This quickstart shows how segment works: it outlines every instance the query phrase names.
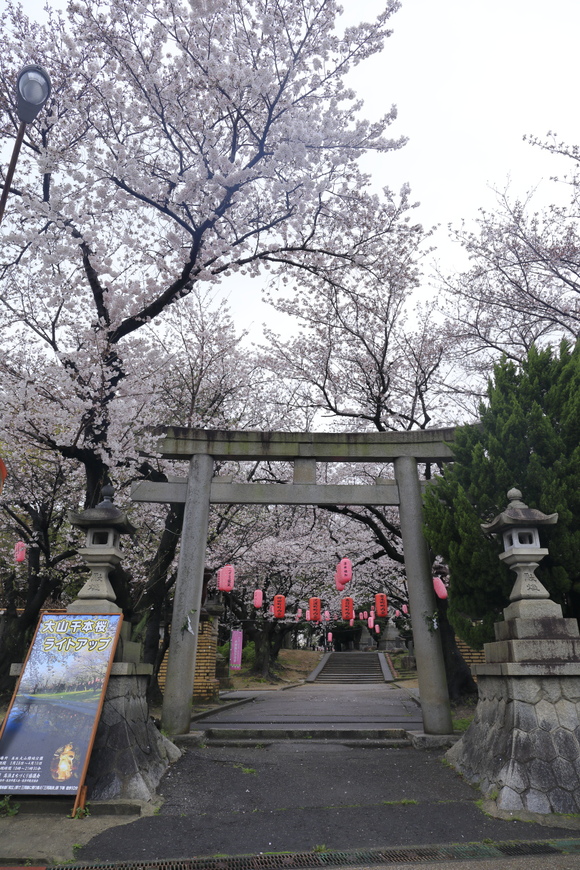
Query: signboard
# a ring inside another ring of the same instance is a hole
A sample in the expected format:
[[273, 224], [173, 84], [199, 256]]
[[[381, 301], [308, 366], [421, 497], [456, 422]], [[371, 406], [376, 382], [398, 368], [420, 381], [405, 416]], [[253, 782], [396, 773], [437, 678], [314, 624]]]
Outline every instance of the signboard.
[[230, 653], [230, 670], [241, 670], [243, 638], [243, 630], [232, 630], [231, 634]]
[[30, 794], [63, 795], [76, 793], [84, 781], [122, 620], [122, 615], [43, 614], [40, 621], [0, 735], [0, 794]]

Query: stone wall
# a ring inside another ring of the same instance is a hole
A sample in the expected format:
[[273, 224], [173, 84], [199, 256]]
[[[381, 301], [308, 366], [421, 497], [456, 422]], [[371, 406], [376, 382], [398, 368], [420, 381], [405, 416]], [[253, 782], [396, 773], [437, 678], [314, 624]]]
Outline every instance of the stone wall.
[[[194, 701], [210, 700], [218, 695], [220, 686], [216, 674], [217, 630], [217, 621], [207, 620], [200, 622], [195, 672], [193, 697]], [[168, 652], [166, 654], [160, 668], [158, 678], [160, 689], [164, 692], [167, 667]]]
[[473, 723], [460, 741], [448, 751], [447, 758], [471, 783], [478, 784], [484, 796], [494, 801], [499, 810], [512, 812], [520, 810], [542, 813], [580, 813], [580, 676], [535, 676], [501, 677], [479, 675], [478, 682], [479, 699]]
[[476, 650], [469, 646], [463, 640], [456, 636], [455, 637], [456, 645], [462, 657], [468, 666], [485, 662], [485, 654], [484, 650]]

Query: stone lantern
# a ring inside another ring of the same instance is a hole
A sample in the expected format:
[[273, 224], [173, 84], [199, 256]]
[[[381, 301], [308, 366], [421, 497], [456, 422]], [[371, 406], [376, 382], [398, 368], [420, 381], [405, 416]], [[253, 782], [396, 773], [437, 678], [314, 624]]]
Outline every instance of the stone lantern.
[[504, 552], [498, 557], [516, 573], [516, 580], [510, 595], [510, 602], [523, 602], [514, 607], [508, 607], [504, 615], [506, 619], [518, 616], [549, 615], [548, 611], [562, 614], [555, 602], [549, 602], [552, 607], [540, 607], [541, 615], [537, 606], [531, 602], [538, 599], [545, 599], [547, 605], [550, 597], [548, 592], [535, 575], [535, 571], [540, 562], [550, 551], [540, 546], [538, 527], [557, 524], [558, 513], [547, 515], [536, 509], [529, 508], [522, 500], [522, 494], [517, 488], [511, 488], [507, 494], [509, 501], [508, 507], [490, 523], [481, 525], [483, 532], [503, 534]]
[[109, 579], [109, 572], [120, 563], [122, 556], [120, 548], [120, 534], [133, 534], [136, 530], [128, 520], [126, 514], [114, 505], [112, 499], [114, 491], [112, 486], [108, 485], [102, 488], [103, 501], [95, 507], [78, 513], [73, 511], [68, 511], [68, 519], [74, 527], [86, 529], [86, 546], [78, 551], [90, 567], [91, 573], [89, 578], [78, 594], [77, 599], [66, 608], [69, 613], [120, 613], [121, 609], [115, 603], [116, 597]]
[[561, 606], [550, 599], [548, 592], [535, 575], [535, 569], [548, 550], [540, 546], [538, 527], [556, 524], [557, 514], [546, 515], [525, 505], [517, 488], [508, 492], [509, 505], [490, 523], [482, 525], [482, 531], [503, 534], [504, 551], [499, 558], [517, 574], [503, 620], [494, 624], [495, 641], [484, 644], [485, 663], [473, 665], [472, 672], [477, 679], [478, 701], [473, 722], [463, 736], [447, 754], [447, 759], [468, 781], [478, 785], [484, 796], [483, 811], [499, 817], [530, 819], [531, 813], [550, 818], [550, 824], [560, 827], [564, 814], [580, 814], [580, 634], [577, 619], [563, 617]]

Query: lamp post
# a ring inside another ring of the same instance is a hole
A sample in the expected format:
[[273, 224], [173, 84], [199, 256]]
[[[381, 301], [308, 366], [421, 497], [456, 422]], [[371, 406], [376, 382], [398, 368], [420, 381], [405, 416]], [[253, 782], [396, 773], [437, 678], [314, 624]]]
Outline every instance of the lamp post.
[[43, 67], [34, 64], [25, 66], [19, 73], [16, 84], [17, 104], [17, 112], [20, 123], [0, 202], [0, 223], [2, 220], [10, 187], [24, 135], [26, 124], [33, 122], [47, 101], [51, 91], [51, 81], [49, 75]]

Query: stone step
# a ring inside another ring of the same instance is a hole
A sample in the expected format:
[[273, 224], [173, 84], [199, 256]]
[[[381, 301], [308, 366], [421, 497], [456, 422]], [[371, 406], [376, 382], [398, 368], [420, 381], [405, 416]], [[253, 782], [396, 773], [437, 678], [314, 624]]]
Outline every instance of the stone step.
[[335, 684], [358, 683], [383, 683], [385, 679], [377, 653], [332, 653], [322, 669], [314, 681], [318, 683]]
[[324, 738], [304, 738], [288, 737], [281, 735], [274, 738], [238, 738], [228, 739], [211, 737], [203, 741], [203, 745], [216, 747], [263, 748], [283, 740], [288, 741], [307, 740], [309, 746], [324, 746], [331, 742], [337, 743], [350, 748], [367, 748], [371, 749], [382, 748], [400, 749], [412, 747], [412, 741], [407, 738], [394, 739], [372, 738], [341, 738], [330, 734]]
[[325, 668], [320, 672], [323, 674], [347, 674], [352, 677], [364, 677], [366, 674], [379, 675], [383, 673], [380, 668], [369, 668], [366, 670], [362, 671], [357, 668]]
[[365, 683], [380, 683], [384, 682], [384, 678], [380, 677], [355, 677], [347, 675], [341, 677], [330, 675], [322, 675], [317, 678], [316, 682], [319, 683], [331, 682], [348, 684]]
[[194, 742], [215, 746], [255, 746], [284, 741], [308, 741], [309, 745], [318, 743], [339, 742], [350, 745], [371, 745], [395, 748], [403, 748], [411, 745], [411, 741], [405, 729], [399, 728], [370, 727], [355, 728], [346, 725], [341, 727], [294, 728], [290, 727], [282, 728], [237, 728], [229, 729], [211, 728], [203, 732], [193, 732], [188, 735], [182, 735], [177, 739], [178, 745]]

